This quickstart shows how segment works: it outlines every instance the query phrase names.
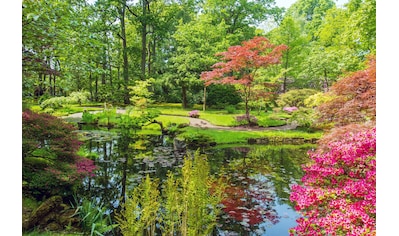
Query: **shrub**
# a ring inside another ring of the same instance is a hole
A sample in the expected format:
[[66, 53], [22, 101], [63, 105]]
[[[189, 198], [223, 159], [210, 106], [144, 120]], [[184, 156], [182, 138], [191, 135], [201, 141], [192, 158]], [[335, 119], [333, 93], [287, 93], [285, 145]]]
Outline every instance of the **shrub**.
[[236, 110], [235, 106], [231, 105], [229, 105], [225, 107], [226, 110], [228, 114], [233, 114], [237, 111]]
[[281, 107], [303, 107], [305, 106], [305, 102], [304, 102], [308, 97], [317, 93], [319, 92], [317, 90], [309, 89], [294, 89], [296, 90], [291, 90], [285, 93], [280, 95], [277, 101], [277, 104]]
[[39, 197], [43, 195], [50, 195], [55, 192], [67, 194], [73, 185], [80, 182], [80, 178], [94, 173], [95, 167], [93, 161], [79, 156], [76, 154], [81, 144], [78, 140], [77, 134], [73, 132], [76, 128], [62, 120], [48, 114], [40, 113], [42, 114], [35, 113], [29, 110], [22, 112], [22, 153], [23, 181], [27, 182], [25, 190]]
[[77, 104], [81, 105], [81, 104], [86, 102], [90, 99], [87, 99], [90, 97], [90, 93], [86, 91], [74, 91], [76, 92], [72, 92], [68, 97], [68, 102], [70, 103]]
[[258, 123], [258, 119], [255, 116], [251, 115], [249, 116], [249, 120], [247, 115], [239, 115], [241, 116], [237, 116], [236, 115], [235, 120], [238, 124], [239, 125], [256, 125]]
[[81, 225], [83, 232], [89, 235], [105, 235], [103, 234], [109, 232], [118, 225], [113, 224], [110, 216], [107, 212], [107, 208], [101, 205], [98, 205], [94, 199], [90, 201], [84, 198], [80, 204], [75, 198], [77, 205], [76, 210], [76, 214], [80, 216], [81, 221]]
[[199, 118], [200, 115], [198, 110], [193, 110], [189, 112], [189, 116], [193, 118]]
[[41, 102], [40, 106], [44, 111], [46, 108], [50, 108], [55, 109], [60, 108], [65, 104], [69, 102], [68, 98], [61, 96], [63, 97], [54, 97], [47, 99], [42, 102]]
[[233, 85], [211, 84], [213, 85], [208, 86], [207, 89], [206, 104], [209, 106], [215, 107], [219, 107], [223, 108], [227, 105], [235, 105], [242, 101], [241, 97], [239, 93], [235, 88]]
[[305, 175], [302, 179], [303, 185], [293, 185], [290, 200], [296, 204], [295, 209], [303, 214], [303, 217], [297, 220], [298, 225], [290, 231], [290, 235], [376, 235], [376, 129], [374, 128], [363, 132], [354, 133], [347, 133], [342, 139], [330, 143], [328, 151], [320, 150], [310, 153], [310, 157], [313, 161], [308, 165], [303, 167]]

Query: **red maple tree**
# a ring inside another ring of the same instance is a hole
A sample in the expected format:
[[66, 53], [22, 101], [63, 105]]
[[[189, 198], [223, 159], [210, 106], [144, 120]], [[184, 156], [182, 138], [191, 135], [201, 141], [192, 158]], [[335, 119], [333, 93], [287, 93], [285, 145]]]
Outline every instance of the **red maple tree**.
[[376, 61], [375, 56], [368, 57], [368, 67], [364, 70], [357, 71], [351, 75], [341, 79], [332, 86], [330, 92], [335, 98], [330, 101], [319, 106], [318, 110], [320, 114], [320, 121], [326, 123], [332, 122], [337, 127], [339, 127], [355, 123], [362, 123], [366, 121], [370, 121], [374, 122], [376, 119]]
[[225, 84], [239, 84], [243, 86], [242, 93], [244, 99], [247, 119], [250, 124], [250, 118], [248, 104], [251, 94], [251, 88], [253, 87], [256, 73], [259, 68], [266, 67], [270, 65], [279, 64], [284, 50], [289, 48], [285, 45], [273, 45], [267, 38], [258, 36], [248, 41], [244, 41], [242, 45], [232, 46], [228, 48], [228, 51], [217, 53], [216, 56], [221, 56], [221, 62], [216, 63], [212, 66], [213, 70], [204, 72], [201, 75], [201, 80], [205, 81], [205, 86], [218, 83]]

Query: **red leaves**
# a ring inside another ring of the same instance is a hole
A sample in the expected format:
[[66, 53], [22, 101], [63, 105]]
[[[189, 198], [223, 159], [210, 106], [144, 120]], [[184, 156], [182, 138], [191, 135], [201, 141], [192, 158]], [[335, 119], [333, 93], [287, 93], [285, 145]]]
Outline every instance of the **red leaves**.
[[217, 63], [212, 66], [213, 70], [201, 73], [201, 79], [205, 81], [205, 85], [209, 85], [213, 83], [233, 84], [238, 83], [250, 87], [254, 79], [254, 74], [255, 70], [261, 67], [266, 67], [270, 65], [280, 63], [280, 59], [282, 56], [282, 52], [288, 48], [286, 45], [278, 45], [278, 46], [271, 44], [267, 38], [263, 37], [254, 37], [253, 39], [243, 42], [241, 46], [232, 46], [228, 48], [228, 51], [215, 54], [221, 57], [222, 62]]
[[357, 123], [369, 120], [375, 121], [376, 117], [376, 61], [375, 57], [370, 57], [368, 62], [369, 64], [365, 70], [355, 72], [354, 74], [340, 80], [332, 86], [331, 91], [332, 95], [336, 96], [336, 98], [318, 107], [318, 109], [321, 115], [320, 121], [325, 122], [334, 122], [336, 126], [343, 126], [352, 123]]

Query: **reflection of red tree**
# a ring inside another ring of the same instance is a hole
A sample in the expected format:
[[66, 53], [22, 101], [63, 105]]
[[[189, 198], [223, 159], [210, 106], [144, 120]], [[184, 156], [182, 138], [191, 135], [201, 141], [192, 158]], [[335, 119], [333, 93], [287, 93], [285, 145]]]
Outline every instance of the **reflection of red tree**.
[[269, 207], [269, 203], [273, 200], [271, 197], [264, 193], [259, 193], [253, 190], [245, 189], [244, 191], [243, 187], [235, 186], [231, 186], [226, 188], [225, 192], [226, 196], [222, 203], [225, 207], [223, 210], [232, 218], [237, 221], [246, 222], [250, 226], [258, 224], [265, 221], [269, 221], [274, 224], [278, 222], [278, 218], [275, 211]]

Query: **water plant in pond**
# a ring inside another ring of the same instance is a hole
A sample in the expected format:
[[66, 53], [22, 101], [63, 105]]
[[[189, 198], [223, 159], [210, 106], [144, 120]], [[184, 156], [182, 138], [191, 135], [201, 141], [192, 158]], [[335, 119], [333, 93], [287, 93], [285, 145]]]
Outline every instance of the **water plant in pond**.
[[91, 236], [96, 235], [103, 235], [108, 232], [112, 231], [118, 225], [112, 223], [111, 217], [107, 212], [107, 208], [101, 205], [102, 204], [98, 205], [95, 199], [91, 200], [84, 199], [80, 202], [75, 199], [77, 205], [75, 214], [80, 216], [81, 222], [81, 227], [83, 232]]
[[376, 130], [374, 128], [369, 130], [353, 134], [349, 133], [340, 140], [330, 143], [328, 151], [320, 150], [310, 153], [311, 163], [303, 168], [306, 173], [302, 180], [304, 185], [296, 185], [292, 187], [292, 192], [290, 198], [296, 205], [296, 209], [303, 214], [303, 218], [298, 219], [298, 225], [291, 230], [291, 235], [376, 235]]
[[158, 220], [158, 212], [160, 205], [159, 198], [160, 194], [158, 188], [158, 179], [151, 179], [148, 174], [141, 184], [135, 188], [131, 194], [126, 198], [122, 209], [120, 213], [116, 215], [116, 219], [120, 226], [121, 233], [126, 236], [133, 235], [155, 235], [156, 223]]
[[223, 184], [217, 181], [210, 176], [210, 168], [206, 156], [196, 152], [193, 158], [190, 156], [186, 156], [179, 177], [175, 177], [173, 173], [169, 171], [167, 179], [163, 186], [163, 195], [160, 199], [159, 184], [158, 179], [151, 179], [148, 174], [144, 180], [135, 188], [130, 196], [126, 198], [121, 211], [116, 218], [119, 224], [123, 235], [137, 235], [141, 234], [150, 235], [155, 235], [155, 227], [158, 222], [162, 235], [204, 235], [210, 234], [213, 230], [217, 221], [217, 217], [220, 212], [220, 206], [218, 205], [222, 199], [223, 188]]

